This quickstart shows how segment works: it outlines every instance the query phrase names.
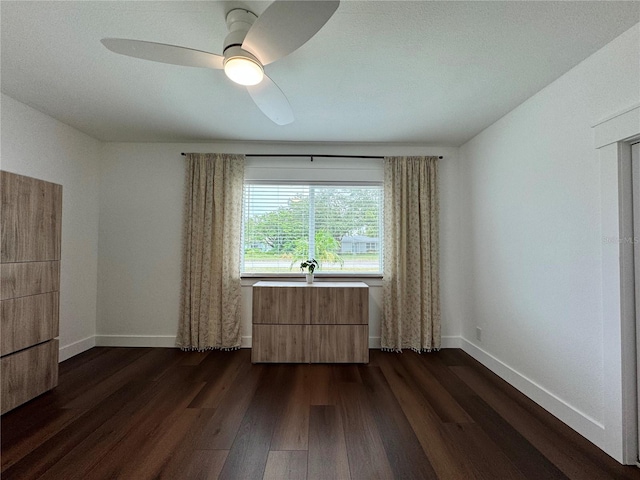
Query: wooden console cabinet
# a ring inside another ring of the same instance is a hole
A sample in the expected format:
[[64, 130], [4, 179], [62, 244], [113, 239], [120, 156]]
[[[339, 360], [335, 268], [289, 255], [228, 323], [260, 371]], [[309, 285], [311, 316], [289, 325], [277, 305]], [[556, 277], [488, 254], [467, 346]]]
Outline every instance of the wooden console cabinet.
[[368, 339], [368, 286], [362, 282], [318, 282], [311, 284], [299, 282], [282, 282], [260, 281], [253, 285], [253, 302], [252, 363], [369, 363]]
[[56, 386], [58, 382], [58, 348], [59, 302], [62, 198], [62, 186], [55, 184], [11, 173], [0, 171], [0, 322], [1, 414], [6, 412]]

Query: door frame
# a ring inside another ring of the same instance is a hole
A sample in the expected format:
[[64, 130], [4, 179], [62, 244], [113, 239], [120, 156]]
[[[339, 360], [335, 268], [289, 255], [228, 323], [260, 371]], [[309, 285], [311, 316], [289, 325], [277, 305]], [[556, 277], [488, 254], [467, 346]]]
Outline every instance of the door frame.
[[603, 391], [603, 411], [601, 421], [602, 428], [600, 437], [595, 443], [612, 457], [624, 464], [636, 464], [638, 453], [638, 383], [636, 369], [635, 288], [633, 261], [633, 244], [623, 240], [633, 236], [631, 160], [631, 144], [640, 140], [640, 104], [636, 104], [593, 125], [595, 147], [599, 154], [601, 177], [602, 277]]
[[636, 292], [634, 231], [632, 157], [632, 144], [637, 143], [640, 137], [617, 143], [618, 161], [619, 234], [617, 239], [619, 255], [620, 293], [619, 291], [620, 317], [620, 342], [621, 364], [622, 421], [621, 430], [622, 464], [637, 464], [639, 444], [638, 413], [638, 391], [640, 387], [637, 376], [638, 356], [636, 322]]
[[635, 143], [631, 143], [632, 198], [632, 212], [633, 234], [632, 238], [634, 262], [633, 261], [635, 290], [634, 294], [635, 322], [636, 346], [636, 372], [635, 376], [636, 384], [636, 417], [635, 421], [636, 427], [636, 464], [640, 467], [640, 382], [638, 373], [640, 368], [640, 140]]

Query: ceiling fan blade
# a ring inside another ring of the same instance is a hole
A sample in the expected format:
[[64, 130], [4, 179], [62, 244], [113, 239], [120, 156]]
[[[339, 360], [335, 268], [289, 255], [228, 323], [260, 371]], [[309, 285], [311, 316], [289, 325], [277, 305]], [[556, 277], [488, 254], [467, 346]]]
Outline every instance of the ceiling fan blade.
[[176, 65], [216, 69], [222, 69], [224, 57], [215, 54], [178, 46], [144, 41], [114, 38], [105, 38], [100, 41], [106, 48], [116, 53], [142, 59]]
[[265, 74], [263, 80], [257, 85], [246, 87], [249, 93], [256, 104], [265, 115], [275, 123], [279, 125], [286, 125], [292, 123], [294, 120], [293, 112], [287, 98], [277, 85]]
[[300, 1], [276, 0], [258, 17], [249, 30], [241, 47], [257, 57], [264, 66], [293, 52], [304, 44], [320, 30], [335, 12], [339, 5], [339, 0], [315, 1]]

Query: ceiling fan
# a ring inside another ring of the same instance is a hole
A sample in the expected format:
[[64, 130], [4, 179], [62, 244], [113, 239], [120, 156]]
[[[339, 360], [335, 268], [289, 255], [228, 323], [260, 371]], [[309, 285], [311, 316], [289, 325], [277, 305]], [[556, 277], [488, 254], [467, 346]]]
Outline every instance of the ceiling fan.
[[264, 72], [264, 66], [269, 64], [291, 53], [303, 45], [318, 32], [331, 17], [339, 6], [339, 0], [303, 1], [276, 0], [258, 17], [252, 12], [242, 8], [231, 9], [226, 16], [226, 22], [229, 32], [224, 41], [223, 55], [215, 54], [174, 45], [128, 39], [106, 38], [100, 40], [104, 46], [115, 53], [148, 60], [177, 65], [216, 69], [223, 69], [230, 80], [245, 86], [255, 103], [266, 116], [278, 125], [285, 125], [293, 122], [294, 118], [290, 104], [282, 91]]

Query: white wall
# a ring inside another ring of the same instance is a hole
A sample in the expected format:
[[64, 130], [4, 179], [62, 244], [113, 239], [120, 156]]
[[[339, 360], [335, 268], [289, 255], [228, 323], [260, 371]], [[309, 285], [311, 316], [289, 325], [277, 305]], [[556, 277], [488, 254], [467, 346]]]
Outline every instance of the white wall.
[[[457, 148], [355, 145], [327, 145], [236, 143], [202, 144], [106, 144], [100, 170], [100, 197], [98, 309], [97, 340], [100, 345], [158, 345], [173, 346], [178, 324], [179, 306], [184, 180], [184, 159], [180, 152], [278, 153], [298, 153], [378, 155], [395, 154], [445, 155], [441, 162], [442, 286], [443, 337], [457, 337], [460, 333], [459, 313], [455, 296], [458, 272], [456, 194]], [[370, 334], [372, 346], [379, 346], [381, 301], [380, 280], [367, 281], [371, 284]], [[251, 332], [251, 287], [253, 280], [243, 280], [242, 319], [243, 345], [249, 345]]]
[[[460, 148], [460, 198], [462, 246], [462, 335], [466, 341], [464, 348], [513, 383], [595, 443], [607, 450], [607, 432], [605, 394], [603, 311], [603, 238], [601, 207], [603, 188], [618, 188], [610, 182], [601, 182], [602, 168], [591, 126], [604, 117], [635, 105], [640, 101], [639, 36], [640, 27], [636, 25]], [[476, 340], [476, 327], [482, 328], [482, 341]]]
[[96, 323], [98, 220], [98, 164], [101, 147], [100, 142], [3, 94], [1, 98], [1, 169], [8, 171], [60, 184], [63, 189], [60, 306], [60, 359], [63, 360], [93, 345]]

